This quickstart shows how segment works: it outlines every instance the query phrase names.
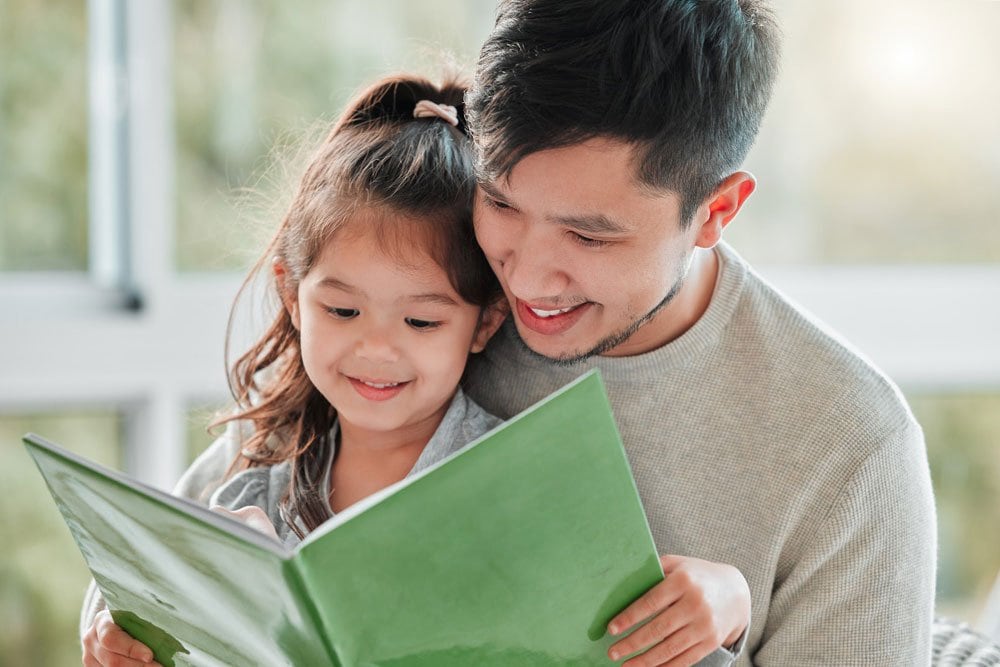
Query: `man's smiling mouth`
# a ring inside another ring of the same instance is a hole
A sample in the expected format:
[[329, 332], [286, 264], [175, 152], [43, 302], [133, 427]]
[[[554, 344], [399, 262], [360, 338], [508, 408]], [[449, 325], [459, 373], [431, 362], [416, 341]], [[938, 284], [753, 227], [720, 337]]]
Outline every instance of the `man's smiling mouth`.
[[540, 309], [529, 306], [527, 307], [537, 316], [543, 318], [548, 318], [563, 314], [573, 310], [584, 304], [578, 304], [570, 307], [554, 310], [548, 310]]

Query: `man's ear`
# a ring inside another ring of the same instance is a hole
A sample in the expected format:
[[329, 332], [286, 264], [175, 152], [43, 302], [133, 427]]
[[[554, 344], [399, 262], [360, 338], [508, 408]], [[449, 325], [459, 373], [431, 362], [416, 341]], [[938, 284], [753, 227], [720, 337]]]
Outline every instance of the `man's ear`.
[[756, 186], [756, 179], [749, 172], [739, 171], [726, 178], [710, 197], [697, 211], [695, 224], [699, 227], [694, 245], [708, 249], [714, 247], [721, 239], [724, 229], [735, 217]]
[[284, 306], [290, 317], [294, 327], [300, 331], [300, 322], [297, 291], [289, 280], [287, 268], [280, 258], [276, 257], [273, 261], [273, 272], [275, 277], [278, 293]]
[[484, 309], [480, 317], [480, 322], [477, 328], [470, 350], [471, 353], [477, 353], [485, 349], [486, 345], [499, 328], [509, 313], [509, 305], [506, 299], [502, 297], [493, 304]]

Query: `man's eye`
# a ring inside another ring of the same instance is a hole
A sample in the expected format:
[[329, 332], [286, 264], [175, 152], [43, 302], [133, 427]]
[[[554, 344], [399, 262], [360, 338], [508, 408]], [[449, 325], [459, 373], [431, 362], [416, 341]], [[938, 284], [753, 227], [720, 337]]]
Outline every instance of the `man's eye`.
[[584, 236], [575, 232], [571, 232], [572, 236], [576, 242], [584, 246], [594, 248], [607, 246], [610, 242]]
[[358, 309], [342, 308], [327, 308], [328, 312], [337, 319], [347, 320], [356, 317], [359, 313]]
[[484, 196], [484, 201], [488, 207], [498, 210], [504, 211], [513, 209], [510, 205], [502, 201], [493, 198], [488, 196]]
[[411, 328], [418, 330], [428, 330], [436, 328], [440, 326], [441, 322], [430, 321], [413, 318], [406, 318], [405, 321]]

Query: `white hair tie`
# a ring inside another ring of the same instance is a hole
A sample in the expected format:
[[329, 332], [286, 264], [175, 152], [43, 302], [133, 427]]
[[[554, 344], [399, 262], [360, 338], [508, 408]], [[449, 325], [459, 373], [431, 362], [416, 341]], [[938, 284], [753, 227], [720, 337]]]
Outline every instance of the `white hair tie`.
[[457, 110], [454, 106], [435, 103], [428, 100], [421, 100], [416, 103], [413, 113], [414, 118], [428, 118], [437, 117], [456, 127], [458, 126], [458, 115]]

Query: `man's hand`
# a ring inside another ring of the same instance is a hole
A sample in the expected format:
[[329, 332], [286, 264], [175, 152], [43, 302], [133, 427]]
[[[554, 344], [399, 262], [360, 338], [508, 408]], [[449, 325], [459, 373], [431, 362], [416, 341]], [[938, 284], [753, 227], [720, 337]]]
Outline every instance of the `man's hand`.
[[83, 655], [82, 660], [84, 667], [160, 667], [159, 663], [153, 661], [153, 652], [149, 647], [133, 638], [114, 622], [109, 611], [105, 610], [97, 614], [92, 625], [82, 638]]
[[748, 584], [740, 571], [733, 566], [680, 556], [665, 555], [660, 558], [666, 578], [637, 599], [609, 623], [608, 631], [617, 636], [649, 618], [647, 623], [609, 648], [609, 657], [616, 661], [638, 651], [646, 652], [623, 663], [623, 667], [686, 667], [692, 665], [721, 646], [729, 646], [736, 642], [749, 624], [751, 601]]

